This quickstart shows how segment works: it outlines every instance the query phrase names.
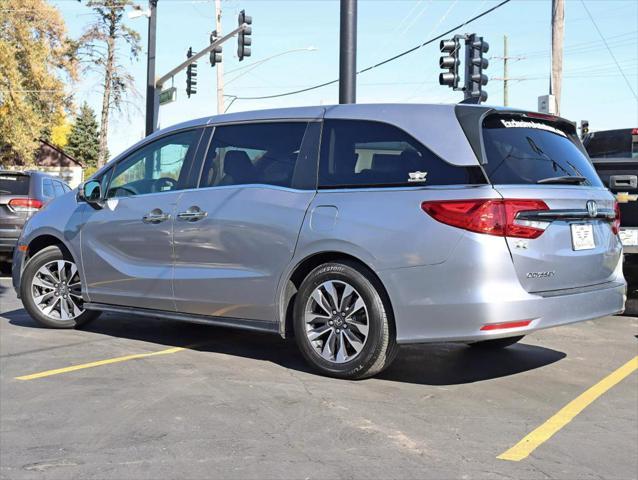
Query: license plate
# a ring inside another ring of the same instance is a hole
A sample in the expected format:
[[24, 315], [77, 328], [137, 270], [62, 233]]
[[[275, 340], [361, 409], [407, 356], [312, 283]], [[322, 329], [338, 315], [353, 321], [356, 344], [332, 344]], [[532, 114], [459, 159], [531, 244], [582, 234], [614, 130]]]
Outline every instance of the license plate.
[[571, 230], [572, 242], [573, 250], [577, 251], [591, 249], [595, 248], [595, 245], [593, 232], [593, 228], [592, 224], [571, 224]]
[[630, 230], [622, 230], [619, 232], [620, 240], [624, 246], [638, 246], [638, 229], [632, 229]]

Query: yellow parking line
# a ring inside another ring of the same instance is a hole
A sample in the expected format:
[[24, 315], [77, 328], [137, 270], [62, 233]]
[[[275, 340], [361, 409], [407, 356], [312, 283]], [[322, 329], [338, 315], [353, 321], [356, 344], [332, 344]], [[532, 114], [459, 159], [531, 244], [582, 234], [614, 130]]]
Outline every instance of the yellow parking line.
[[601, 395], [638, 369], [638, 355], [574, 399], [544, 423], [530, 433], [514, 446], [497, 457], [499, 459], [513, 461], [519, 461], [524, 459], [530, 455], [536, 448], [549, 439]]
[[66, 373], [89, 368], [143, 358], [161, 355], [165, 355], [179, 352], [186, 349], [188, 347], [175, 347], [155, 352], [129, 355], [82, 364], [51, 370], [41, 372], [22, 376], [15, 377], [16, 380], [30, 380]]

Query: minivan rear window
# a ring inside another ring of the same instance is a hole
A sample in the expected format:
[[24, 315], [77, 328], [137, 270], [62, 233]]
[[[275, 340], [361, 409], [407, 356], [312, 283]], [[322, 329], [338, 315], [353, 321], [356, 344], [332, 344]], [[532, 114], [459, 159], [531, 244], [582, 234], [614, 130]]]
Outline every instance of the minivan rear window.
[[525, 117], [518, 115], [489, 115], [483, 122], [483, 136], [486, 158], [484, 169], [492, 184], [517, 184], [556, 183], [569, 183], [569, 181], [553, 182], [547, 180], [568, 177], [584, 177], [580, 185], [601, 187], [602, 183], [588, 158], [577, 145], [578, 139], [559, 124], [541, 119]]
[[0, 176], [0, 195], [28, 195], [29, 189], [30, 177], [27, 175], [2, 173]]

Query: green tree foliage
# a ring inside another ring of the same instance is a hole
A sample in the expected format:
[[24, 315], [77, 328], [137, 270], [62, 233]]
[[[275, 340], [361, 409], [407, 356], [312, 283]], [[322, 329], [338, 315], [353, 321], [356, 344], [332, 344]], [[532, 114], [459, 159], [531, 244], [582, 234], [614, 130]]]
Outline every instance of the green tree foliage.
[[89, 105], [85, 102], [81, 107], [79, 112], [71, 128], [65, 149], [69, 154], [84, 164], [88, 167], [96, 167], [98, 162], [99, 150], [99, 132], [98, 123], [94, 112]]
[[48, 136], [53, 128], [71, 107], [71, 97], [65, 88], [65, 81], [72, 80], [76, 77], [76, 63], [74, 57], [74, 44], [67, 38], [65, 24], [58, 10], [43, 0], [1, 0], [0, 5], [0, 162], [8, 164], [32, 164], [39, 138]]

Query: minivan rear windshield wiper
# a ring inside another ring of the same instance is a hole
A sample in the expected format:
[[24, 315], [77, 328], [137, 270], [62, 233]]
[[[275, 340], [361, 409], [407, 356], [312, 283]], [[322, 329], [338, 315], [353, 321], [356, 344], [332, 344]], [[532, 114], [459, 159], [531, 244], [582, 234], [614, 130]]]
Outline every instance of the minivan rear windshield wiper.
[[557, 177], [550, 177], [542, 179], [537, 181], [538, 184], [580, 184], [584, 183], [587, 179], [582, 176], [559, 176]]

